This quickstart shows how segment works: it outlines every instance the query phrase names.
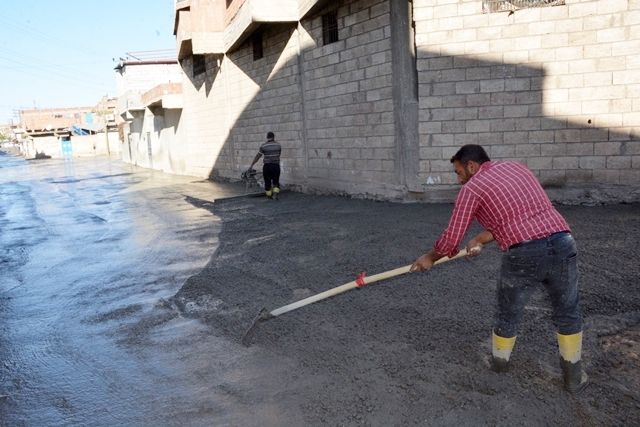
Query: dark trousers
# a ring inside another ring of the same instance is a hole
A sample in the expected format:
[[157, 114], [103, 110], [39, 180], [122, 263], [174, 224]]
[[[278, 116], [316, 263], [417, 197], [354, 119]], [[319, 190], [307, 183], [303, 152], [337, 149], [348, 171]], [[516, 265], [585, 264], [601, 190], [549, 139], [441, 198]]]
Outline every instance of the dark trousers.
[[541, 285], [545, 287], [552, 304], [552, 319], [559, 333], [565, 335], [570, 335], [582, 331], [583, 324], [579, 304], [576, 243], [570, 233], [557, 233], [549, 237], [524, 243], [511, 248], [503, 255], [500, 276], [497, 289], [497, 307], [494, 331], [498, 336], [509, 338], [517, 335], [524, 308], [535, 288]]
[[268, 191], [272, 189], [272, 187], [280, 187], [279, 181], [280, 173], [280, 168], [279, 164], [269, 163], [263, 165], [263, 174], [265, 185], [265, 191]]

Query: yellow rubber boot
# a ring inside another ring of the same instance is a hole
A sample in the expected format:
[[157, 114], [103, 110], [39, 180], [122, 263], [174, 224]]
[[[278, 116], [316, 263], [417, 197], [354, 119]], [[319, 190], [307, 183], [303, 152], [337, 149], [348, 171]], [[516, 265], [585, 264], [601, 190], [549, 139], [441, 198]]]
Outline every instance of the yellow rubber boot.
[[271, 198], [272, 196], [272, 192], [271, 190], [267, 190], [265, 193], [267, 198]]
[[582, 368], [581, 356], [582, 342], [582, 332], [578, 333], [569, 335], [557, 334], [558, 343], [560, 355], [560, 363], [563, 373], [565, 389], [571, 393], [578, 393], [588, 384], [588, 376]]
[[278, 198], [278, 195], [280, 191], [280, 188], [278, 187], [274, 187], [272, 188], [273, 194], [273, 198], [276, 199]]
[[498, 336], [494, 332], [492, 336], [492, 355], [491, 368], [496, 372], [506, 372], [508, 369], [510, 356], [515, 344], [516, 336], [507, 338]]

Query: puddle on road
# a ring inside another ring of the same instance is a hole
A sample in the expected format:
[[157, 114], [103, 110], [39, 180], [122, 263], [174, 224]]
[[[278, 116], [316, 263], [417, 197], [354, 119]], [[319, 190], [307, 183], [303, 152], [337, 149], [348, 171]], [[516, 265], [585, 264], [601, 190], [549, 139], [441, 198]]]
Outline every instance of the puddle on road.
[[211, 213], [185, 201], [185, 196], [204, 201], [231, 194], [236, 190], [206, 182], [154, 173], [105, 159], [29, 163], [13, 157], [0, 156], [2, 205], [0, 211], [1, 276], [0, 303], [0, 425], [111, 425], [115, 424], [210, 425], [212, 419], [223, 420], [232, 412], [238, 421], [238, 403], [224, 394], [247, 393], [252, 373], [238, 373], [243, 359], [254, 357], [238, 344], [216, 337], [199, 322], [180, 317], [177, 311], [163, 302], [175, 294], [186, 279], [204, 266], [215, 249], [219, 224]]

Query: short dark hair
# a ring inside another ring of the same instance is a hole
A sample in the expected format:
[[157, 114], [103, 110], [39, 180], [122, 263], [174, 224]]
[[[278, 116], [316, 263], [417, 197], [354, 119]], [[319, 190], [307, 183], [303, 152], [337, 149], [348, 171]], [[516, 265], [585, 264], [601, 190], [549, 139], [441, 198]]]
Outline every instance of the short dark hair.
[[270, 131], [270, 132], [267, 133], [267, 139], [269, 140], [274, 139], [274, 133]]
[[490, 159], [483, 147], [479, 145], [472, 144], [468, 144], [461, 147], [454, 156], [452, 156], [450, 160], [452, 164], [456, 161], [466, 165], [469, 161], [474, 161], [480, 164], [490, 160]]

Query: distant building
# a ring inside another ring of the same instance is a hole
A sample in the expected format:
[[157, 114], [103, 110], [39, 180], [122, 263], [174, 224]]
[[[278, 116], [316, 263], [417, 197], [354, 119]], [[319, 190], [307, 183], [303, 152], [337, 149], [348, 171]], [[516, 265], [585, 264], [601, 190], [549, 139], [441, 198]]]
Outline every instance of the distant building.
[[[133, 57], [120, 62], [116, 68], [118, 103], [116, 110], [120, 124], [119, 129], [122, 146], [122, 157], [124, 161], [145, 167], [168, 170], [164, 165], [164, 160], [174, 143], [174, 135], [182, 106], [182, 72], [174, 52], [150, 51], [139, 53], [132, 53]], [[159, 147], [166, 147], [160, 151]]]
[[38, 137], [68, 135], [70, 134], [70, 128], [75, 125], [89, 124], [93, 124], [94, 118], [93, 107], [78, 107], [74, 108], [59, 108], [19, 110], [20, 126], [25, 130], [25, 136]]
[[116, 143], [117, 135], [117, 129], [115, 117], [116, 98], [103, 97], [94, 107], [59, 108], [23, 110], [19, 111], [20, 125], [13, 130], [15, 138], [21, 142], [22, 153], [28, 158], [33, 158], [38, 155], [56, 158], [79, 156], [104, 155], [119, 154], [120, 145]]

